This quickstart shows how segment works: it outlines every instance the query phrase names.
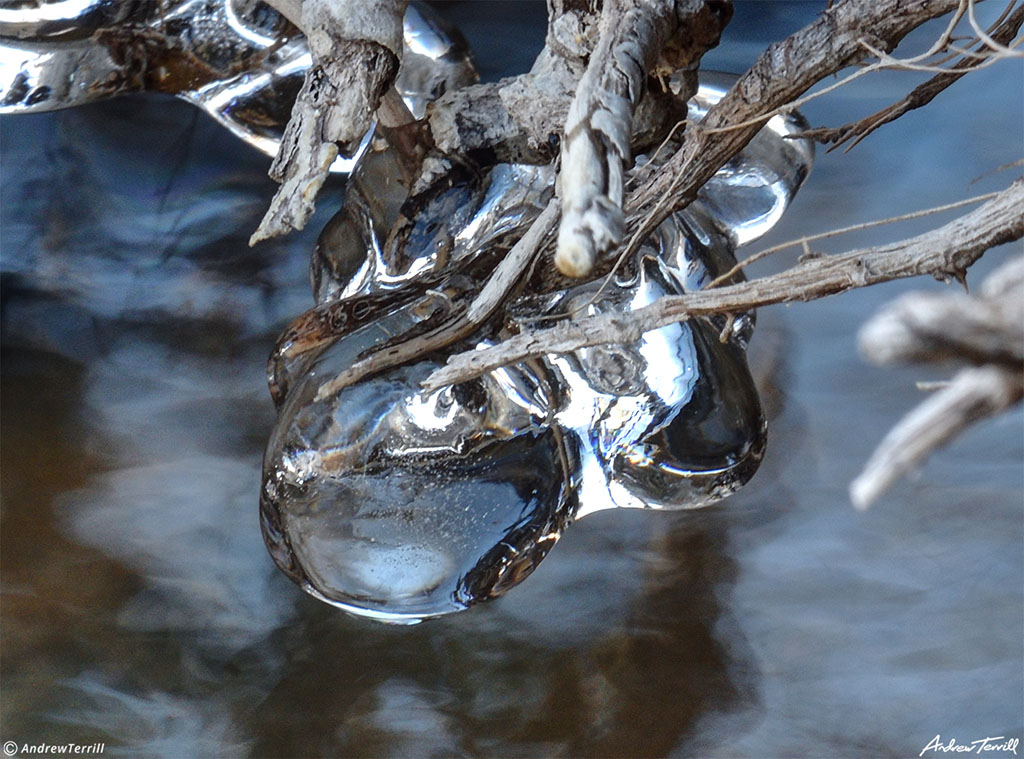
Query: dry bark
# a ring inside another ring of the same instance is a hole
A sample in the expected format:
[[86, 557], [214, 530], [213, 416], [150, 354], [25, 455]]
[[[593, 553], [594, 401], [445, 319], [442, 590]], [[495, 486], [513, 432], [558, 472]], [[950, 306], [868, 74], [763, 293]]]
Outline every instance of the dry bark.
[[927, 21], [949, 13], [959, 7], [959, 0], [920, 0], [910, 3], [900, 0], [841, 0], [824, 11], [817, 20], [785, 39], [770, 46], [719, 102], [710, 108], [701, 122], [688, 128], [681, 146], [668, 162], [637, 182], [636, 188], [627, 198], [627, 227], [634, 231], [627, 248], [634, 251], [670, 213], [692, 202], [698, 189], [721, 167], [748, 144], [762, 126], [766, 117], [791, 103], [815, 84], [842, 69], [859, 63], [871, 54], [860, 42], [865, 39], [875, 47], [889, 52], [911, 31]]
[[307, 38], [313, 61], [298, 95], [277, 156], [270, 169], [270, 176], [281, 184], [249, 244], [293, 230], [302, 229], [313, 211], [315, 198], [327, 176], [331, 165], [339, 154], [352, 156], [370, 126], [381, 99], [397, 77], [402, 51], [403, 17], [408, 0], [304, 0], [301, 7], [301, 28]]
[[977, 209], [937, 229], [900, 242], [834, 255], [808, 258], [782, 273], [724, 287], [678, 296], [667, 296], [644, 308], [628, 314], [606, 314], [562, 322], [552, 328], [522, 333], [492, 348], [459, 354], [450, 358], [447, 365], [433, 373], [423, 384], [427, 390], [464, 381], [500, 366], [551, 353], [562, 353], [601, 343], [634, 343], [644, 332], [697, 316], [720, 313], [736, 313], [775, 303], [810, 300], [898, 278], [928, 274], [943, 279], [962, 279], [967, 268], [989, 248], [1024, 237], [1024, 179], [1018, 179], [998, 196]]
[[[547, 44], [528, 73], [491, 83], [471, 86], [447, 93], [429, 107], [427, 116], [435, 143], [442, 152], [493, 161], [545, 164], [559, 156], [560, 144], [567, 132], [569, 110], [590, 61], [601, 61], [592, 54], [597, 43], [600, 2], [577, 2], [573, 0], [549, 0]], [[673, 4], [665, 0], [615, 0], [609, 3], [606, 23], [624, 29], [637, 18], [650, 18], [649, 7], [672, 7], [672, 15], [657, 16], [666, 26], [645, 26], [634, 41], [645, 50], [653, 51], [653, 62], [642, 71], [642, 80], [665, 58], [674, 66], [695, 67], [704, 53], [716, 45], [732, 11], [729, 0], [681, 0]], [[675, 94], [643, 86], [630, 95], [636, 110], [626, 134], [633, 151], [644, 150], [660, 143], [669, 129], [685, 114], [685, 102], [696, 92], [696, 78], [691, 76], [683, 90]]]
[[[647, 75], [660, 67], [667, 74], [687, 64], [693, 56], [702, 54], [705, 46], [717, 44], [717, 24], [694, 24], [697, 15], [715, 6], [696, 0], [677, 3], [672, 0], [606, 0], [599, 27], [600, 39], [577, 86], [564, 128], [561, 159], [562, 215], [555, 258], [555, 266], [566, 276], [582, 277], [590, 273], [595, 260], [622, 239], [624, 219], [622, 209], [624, 177], [633, 160], [630, 145], [634, 111], [644, 93]], [[724, 26], [732, 12], [731, 4], [719, 4], [717, 21]], [[713, 36], [695, 45], [693, 31], [713, 29]], [[685, 43], [672, 45], [683, 19], [688, 38]]]
[[[924, 107], [943, 91], [975, 68], [988, 61], [995, 51], [980, 43], [976, 51], [957, 60], [951, 67], [951, 71], [939, 73], [910, 92], [906, 97], [878, 112], [852, 123], [835, 128], [823, 128], [808, 130], [801, 135], [825, 144], [831, 144], [830, 151], [848, 142], [847, 152], [880, 127], [897, 119], [910, 111]], [[1019, 34], [1024, 18], [1024, 5], [1020, 5], [1007, 14], [1005, 18], [992, 29], [992, 39], [1000, 44], [1007, 45]]]

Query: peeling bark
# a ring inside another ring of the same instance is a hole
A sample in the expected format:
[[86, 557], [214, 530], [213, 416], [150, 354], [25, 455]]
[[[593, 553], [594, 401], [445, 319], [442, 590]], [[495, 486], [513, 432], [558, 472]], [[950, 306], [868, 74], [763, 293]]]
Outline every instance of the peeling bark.
[[624, 231], [623, 202], [624, 174], [633, 161], [630, 146], [634, 113], [644, 93], [648, 73], [665, 73], [697, 63], [705, 50], [717, 45], [719, 33], [732, 15], [732, 3], [676, 2], [669, 0], [606, 0], [600, 24], [600, 41], [575, 92], [564, 131], [561, 174], [562, 216], [554, 262], [559, 271], [567, 276], [583, 277], [590, 273], [597, 258], [620, 242]]
[[381, 99], [393, 83], [399, 69], [402, 46], [402, 21], [408, 0], [303, 0], [300, 25], [306, 35], [313, 60], [295, 104], [278, 153], [268, 173], [281, 185], [260, 225], [250, 240], [250, 245], [267, 238], [293, 230], [302, 229], [315, 208], [315, 198], [339, 152], [347, 156], [353, 154], [370, 126]]

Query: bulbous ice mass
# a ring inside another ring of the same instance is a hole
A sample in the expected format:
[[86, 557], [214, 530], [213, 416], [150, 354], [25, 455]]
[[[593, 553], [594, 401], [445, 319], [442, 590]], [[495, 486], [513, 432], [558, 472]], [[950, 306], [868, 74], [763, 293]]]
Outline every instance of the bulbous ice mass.
[[[286, 331], [271, 359], [269, 372], [280, 415], [266, 452], [261, 505], [265, 538], [277, 563], [309, 593], [353, 613], [391, 622], [413, 622], [459, 610], [503, 593], [526, 577], [574, 519], [607, 508], [686, 509], [713, 503], [744, 484], [756, 470], [765, 446], [765, 422], [744, 353], [753, 315], [737, 314], [728, 339], [720, 340], [724, 319], [699, 319], [650, 331], [634, 344], [591, 347], [496, 370], [469, 382], [428, 394], [419, 385], [446, 358], [442, 355], [385, 370], [336, 391], [328, 384], [372, 350], [386, 350], [403, 336], [421, 334], [475, 293], [474, 286], [541, 212], [554, 191], [552, 168], [498, 164], [482, 174], [451, 166], [419, 192], [411, 192], [391, 149], [378, 140], [353, 173], [344, 206], [326, 228], [312, 260], [312, 280], [318, 304]], [[782, 118], [716, 177], [696, 204], [666, 220], [606, 288], [597, 281], [515, 299], [498, 318], [442, 353], [471, 349], [530, 326], [539, 317], [576, 318], [581, 315], [639, 309], [660, 297], [699, 289], [735, 264], [735, 245], [764, 233], [777, 220], [810, 169], [810, 148], [781, 137], [800, 125]], [[697, 111], [724, 91], [720, 80], [702, 89], [693, 107]]]

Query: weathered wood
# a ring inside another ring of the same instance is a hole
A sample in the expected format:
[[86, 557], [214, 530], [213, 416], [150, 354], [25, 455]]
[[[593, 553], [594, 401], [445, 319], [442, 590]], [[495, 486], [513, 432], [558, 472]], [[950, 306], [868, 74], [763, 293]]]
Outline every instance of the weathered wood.
[[911, 293], [886, 306], [861, 329], [859, 340], [861, 352], [871, 361], [881, 364], [909, 362], [956, 362], [973, 364], [977, 367], [960, 371], [952, 380], [895, 425], [879, 445], [862, 472], [850, 485], [850, 497], [856, 508], [865, 509], [890, 486], [975, 422], [1000, 413], [1024, 398], [1024, 255], [1018, 255], [989, 275], [981, 287], [980, 295]]
[[[835, 128], [823, 128], [807, 130], [801, 135], [825, 144], [831, 144], [830, 151], [848, 142], [847, 152], [867, 136], [882, 126], [895, 120], [911, 111], [925, 106], [944, 90], [974, 69], [990, 61], [995, 51], [980, 42], [976, 50], [954, 62], [950, 71], [940, 73], [915, 88], [904, 98], [878, 112], [852, 123]], [[992, 39], [1000, 44], [1009, 44], [1019, 34], [1024, 18], [1024, 5], [1020, 5], [1011, 11], [992, 31]]]
[[850, 484], [850, 498], [857, 509], [866, 509], [890, 486], [925, 460], [932, 452], [946, 444], [976, 421], [1001, 413], [1024, 398], [1024, 383], [1021, 372], [992, 366], [961, 370], [947, 387], [937, 391], [893, 428], [875, 451], [862, 473]]
[[928, 20], [942, 16], [958, 8], [960, 0], [920, 0], [911, 3], [904, 0], [840, 0], [824, 11], [814, 22], [785, 39], [770, 46], [720, 101], [710, 108], [700, 123], [687, 129], [682, 145], [669, 161], [641, 178], [626, 198], [627, 228], [633, 231], [627, 247], [635, 251], [668, 215], [692, 202], [698, 189], [720, 168], [750, 142], [769, 115], [793, 102], [813, 85], [841, 69], [859, 63], [871, 54], [860, 42], [869, 39], [874, 46], [891, 52], [903, 37]]
[[563, 274], [578, 277], [585, 276], [592, 270], [595, 259], [621, 240], [624, 222], [622, 206], [625, 173], [632, 161], [630, 142], [634, 111], [644, 93], [647, 75], [654, 67], [677, 25], [675, 3], [671, 0], [606, 0], [599, 25], [599, 42], [576, 89], [564, 129], [561, 157], [562, 214], [554, 263]]
[[781, 273], [725, 287], [679, 296], [665, 296], [651, 305], [628, 314], [612, 313], [562, 322], [551, 328], [522, 333], [490, 349], [458, 354], [425, 381], [424, 388], [434, 389], [466, 380], [500, 366], [551, 353], [562, 353], [602, 343], [629, 343], [638, 340], [643, 332], [700, 315], [740, 312], [775, 303], [810, 300], [898, 278], [928, 274], [940, 278], [959, 277], [986, 249], [1024, 237], [1024, 179], [1019, 179], [996, 197], [977, 209], [937, 229], [900, 242], [835, 255], [810, 258]]
[[[602, 68], [591, 54], [597, 44], [601, 3], [550, 0], [546, 45], [528, 73], [491, 83], [476, 85], [447, 93], [428, 108], [428, 120], [437, 147], [445, 153], [485, 157], [489, 160], [540, 164], [549, 163], [558, 157], [567, 127], [569, 110], [590, 61], [595, 70]], [[674, 3], [663, 0], [615, 0], [609, 4], [611, 14], [622, 22], [617, 28], [624, 42], [634, 18], [622, 19], [622, 15], [634, 8], [638, 19], [650, 17], [648, 6], [659, 8], [665, 26], [642, 24], [633, 37], [652, 61], [642, 71], [643, 79], [663, 60], [665, 72], [682, 67], [695, 67], [703, 54], [716, 45], [732, 11], [729, 0], [688, 0]], [[696, 92], [696, 79], [691, 76], [678, 96], [657, 89], [649, 92], [645, 82], [635, 92], [632, 128], [625, 131], [634, 152], [656, 146], [679, 119], [685, 115], [685, 102]], [[663, 12], [671, 7], [671, 16]]]
[[352, 155], [370, 126], [381, 99], [397, 77], [402, 51], [403, 17], [408, 0], [304, 0], [301, 9], [301, 27], [307, 38], [312, 57], [312, 63], [297, 98], [278, 153], [270, 169], [270, 176], [281, 184], [266, 213], [249, 244], [293, 230], [302, 229], [315, 208], [315, 198], [338, 154]]

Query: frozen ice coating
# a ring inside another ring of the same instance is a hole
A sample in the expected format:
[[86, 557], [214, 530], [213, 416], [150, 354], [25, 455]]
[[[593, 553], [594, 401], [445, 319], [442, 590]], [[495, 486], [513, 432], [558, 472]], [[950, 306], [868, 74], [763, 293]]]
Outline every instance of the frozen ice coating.
[[[813, 141], [786, 138], [810, 128], [800, 113], [772, 117], [742, 152], [726, 163], [698, 193], [702, 205], [718, 228], [730, 236], [735, 247], [757, 240], [778, 222], [813, 165]], [[689, 111], [690, 119], [701, 118], [709, 107], [724, 95], [736, 77], [729, 74], [701, 71], [698, 94], [691, 100]]]
[[[587, 347], [569, 355], [548, 357], [569, 399], [558, 411], [557, 420], [576, 435], [586, 474], [582, 478], [581, 506], [577, 518], [602, 509], [619, 507], [680, 509], [701, 507], [720, 499], [745, 483], [757, 468], [765, 443], [764, 421], [754, 383], [745, 361], [744, 344], [751, 317], [743, 316], [735, 337], [722, 343], [717, 326], [703, 320], [674, 324], [647, 332], [637, 344]], [[684, 293], [685, 272], [690, 269], [690, 279], [707, 279], [706, 266], [679, 232], [684, 219], [682, 214], [666, 221], [636, 258], [632, 280], [618, 282], [595, 301], [598, 283], [581, 286], [567, 296], [567, 311], [585, 306], [585, 313], [632, 310], [648, 305], [661, 296]]]
[[[139, 0], [128, 4], [119, 0], [44, 0], [0, 9], [0, 113], [40, 112], [78, 105], [132, 92], [153, 91], [176, 95], [202, 109], [244, 141], [268, 155], [275, 156], [295, 98], [312, 60], [304, 37], [270, 6], [236, 0]], [[477, 80], [468, 51], [441, 18], [426, 5], [410, 3], [405, 17], [403, 64], [395, 85], [414, 114], [422, 117], [427, 103], [447, 88], [456, 88]], [[349, 172], [357, 159], [338, 158], [332, 166], [334, 172]], [[149, 57], [142, 58], [136, 50], [145, 44]]]
[[276, 562], [309, 593], [347, 610], [391, 622], [410, 622], [454, 611], [503, 592], [527, 576], [548, 551], [576, 511], [574, 454], [560, 429], [545, 425], [532, 412], [531, 399], [543, 394], [531, 378], [512, 368], [429, 395], [414, 390], [437, 364], [427, 361], [361, 382], [321, 402], [314, 399], [322, 372], [328, 376], [344, 364], [343, 340], [324, 353], [312, 370], [291, 390], [268, 448], [261, 501], [263, 532]]
[[[397, 158], [384, 139], [375, 139], [350, 178], [345, 205], [323, 231], [310, 267], [317, 305], [291, 324], [271, 356], [269, 375], [280, 414], [265, 456], [261, 511], [265, 537], [276, 562], [306, 591], [351, 613], [390, 622], [411, 623], [463, 609], [502, 594], [527, 577], [574, 519], [607, 508], [687, 509], [707, 505], [738, 489], [755, 473], [765, 446], [765, 422], [744, 353], [753, 315], [739, 315], [727, 340], [721, 340], [724, 319], [700, 319], [647, 332], [636, 344], [597, 346], [497, 370], [469, 382], [428, 394], [419, 385], [450, 353], [494, 342], [501, 328], [517, 330], [540, 316], [569, 316], [637, 309], [664, 295], [697, 290], [735, 264], [735, 244], [759, 237], [776, 222], [811, 167], [811, 147], [782, 137], [799, 126], [799, 118], [778, 119], [710, 184], [696, 204], [666, 220], [602, 293], [598, 281], [513, 301], [499, 318], [431, 359], [391, 368], [324, 396], [323, 387], [372, 349], [417, 334], [467, 298], [544, 207], [554, 190], [552, 168], [501, 164], [479, 173], [454, 165], [415, 193], [403, 182]], [[721, 75], [701, 88], [693, 110], [698, 113], [725, 91]]]

